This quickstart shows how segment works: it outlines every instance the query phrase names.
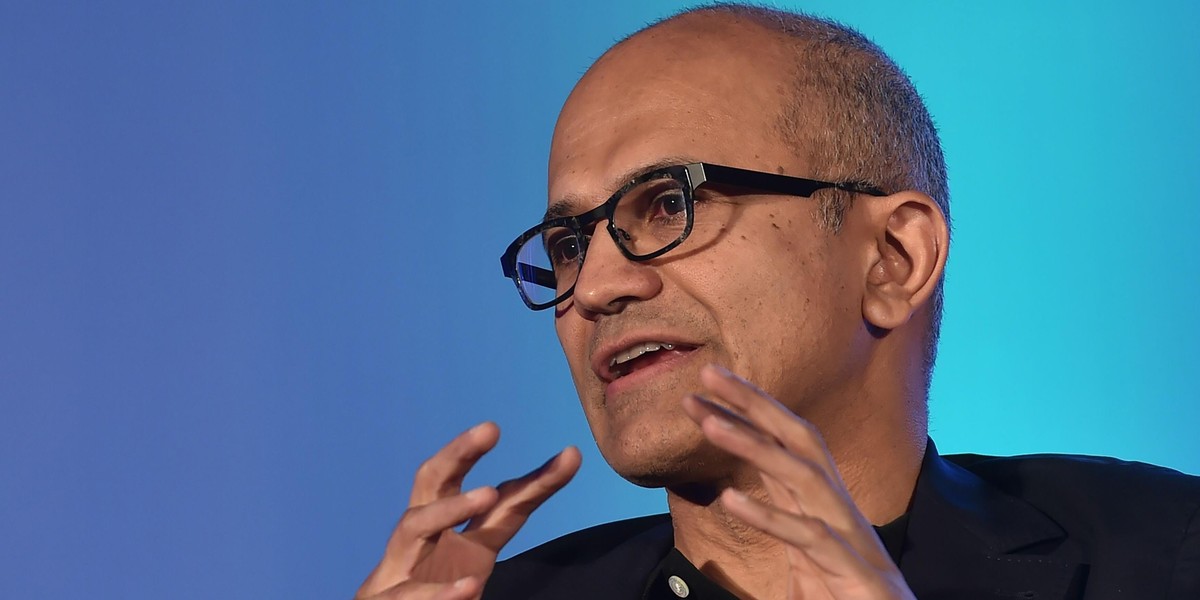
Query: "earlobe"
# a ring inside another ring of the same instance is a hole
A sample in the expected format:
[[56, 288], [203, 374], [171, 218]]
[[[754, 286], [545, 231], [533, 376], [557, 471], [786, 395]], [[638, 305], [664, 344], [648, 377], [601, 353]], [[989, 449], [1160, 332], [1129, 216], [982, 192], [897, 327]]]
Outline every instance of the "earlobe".
[[912, 191], [898, 193], [883, 199], [876, 208], [875, 260], [868, 270], [862, 308], [864, 320], [876, 328], [887, 330], [895, 329], [909, 320], [916, 311], [932, 297], [944, 271], [949, 239], [948, 226], [939, 206], [926, 195]]

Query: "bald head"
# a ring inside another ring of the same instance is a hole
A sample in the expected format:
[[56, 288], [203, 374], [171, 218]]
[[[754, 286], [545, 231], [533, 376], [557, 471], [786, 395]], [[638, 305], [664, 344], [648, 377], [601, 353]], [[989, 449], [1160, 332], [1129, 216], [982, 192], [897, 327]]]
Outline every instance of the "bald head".
[[[791, 61], [783, 43], [761, 44], [763, 29], [750, 23], [725, 21], [696, 15], [692, 18], [653, 26], [617, 44], [596, 61], [576, 86], [564, 106], [555, 131], [551, 154], [551, 168], [577, 157], [581, 144], [629, 142], [629, 136], [596, 135], [624, 123], [641, 139], [676, 136], [686, 140], [751, 132], [756, 140], [726, 140], [732, 154], [728, 162], [748, 166], [743, 155], [748, 146], [761, 147], [764, 135], [777, 144], [785, 143], [778, 125], [787, 95], [786, 82], [777, 77], [780, 70], [789, 70]], [[608, 156], [617, 151], [616, 147], [596, 150]], [[715, 156], [703, 156], [706, 161], [717, 161]], [[770, 170], [778, 170], [782, 165], [772, 164]]]
[[[555, 326], [593, 433], [607, 461], [628, 479], [648, 486], [731, 475], [741, 467], [708, 445], [679, 408], [679, 395], [697, 391], [699, 366], [709, 362], [727, 366], [814, 424], [830, 439], [853, 444], [873, 422], [872, 440], [922, 439], [928, 369], [920, 351], [929, 336], [929, 300], [941, 275], [948, 238], [939, 207], [921, 188], [906, 156], [896, 117], [876, 118], [879, 94], [864, 88], [892, 64], [858, 35], [825, 22], [792, 15], [798, 26], [788, 28], [775, 12], [721, 6], [688, 12], [651, 26], [611, 48], [588, 71], [569, 96], [555, 129], [548, 172], [549, 216], [589, 215], [585, 221], [558, 221], [546, 225], [567, 236], [582, 261], [556, 309]], [[718, 180], [679, 179], [677, 167], [692, 163], [733, 166], [738, 171], [832, 182], [868, 184], [892, 193], [851, 205], [839, 196], [781, 191]], [[611, 353], [645, 341], [668, 349], [635, 373], [611, 374]], [[662, 252], [630, 256], [626, 243], [640, 238], [663, 242]], [[615, 224], [619, 211], [643, 226], [630, 232]], [[893, 115], [896, 102], [884, 103], [879, 113]]]
[[[574, 156], [581, 141], [604, 138], [593, 134], [621, 119], [634, 118], [648, 137], [678, 136], [683, 139], [717, 141], [726, 158], [709, 155], [693, 158], [832, 181], [860, 181], [890, 192], [917, 190], [934, 198], [948, 222], [950, 214], [945, 165], [936, 129], [918, 93], [902, 70], [877, 46], [855, 30], [829, 20], [791, 12], [733, 4], [717, 4], [686, 11], [650, 25], [617, 43], [590, 68], [568, 99], [556, 129], [551, 156], [551, 170]], [[820, 222], [831, 231], [839, 230], [852, 196], [826, 189], [817, 195], [814, 209]], [[924, 357], [927, 382], [934, 361], [942, 311], [942, 287], [940, 283], [927, 308], [929, 324]], [[786, 153], [771, 153], [772, 160], [763, 160], [764, 146], [784, 146]], [[665, 108], [683, 119], [668, 125], [660, 120]]]
[[698, 40], [726, 42], [722, 46], [734, 45], [738, 61], [732, 68], [744, 74], [747, 65], [769, 60], [778, 67], [768, 75], [782, 96], [780, 111], [772, 115], [780, 133], [795, 147], [795, 152], [808, 156], [818, 177], [833, 180], [862, 179], [889, 191], [911, 189], [930, 194], [949, 218], [949, 201], [944, 161], [937, 132], [921, 98], [906, 75], [878, 46], [850, 27], [819, 17], [759, 7], [721, 3], [685, 11], [650, 25], [626, 38], [610, 50], [612, 54], [645, 38], [652, 39], [661, 32], [691, 31]]

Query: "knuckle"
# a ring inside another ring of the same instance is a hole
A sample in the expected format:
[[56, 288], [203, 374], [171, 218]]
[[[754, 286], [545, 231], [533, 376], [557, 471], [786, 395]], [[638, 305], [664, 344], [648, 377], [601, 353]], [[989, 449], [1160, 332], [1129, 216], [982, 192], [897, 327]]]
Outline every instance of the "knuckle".
[[438, 513], [434, 511], [440, 507], [431, 504], [417, 507], [412, 507], [405, 511], [400, 520], [397, 526], [397, 532], [402, 535], [405, 539], [414, 539], [429, 534], [430, 522], [432, 518], [436, 518]]
[[396, 527], [396, 534], [398, 538], [404, 539], [410, 537], [419, 518], [420, 513], [420, 509], [416, 508], [410, 508], [404, 512]]

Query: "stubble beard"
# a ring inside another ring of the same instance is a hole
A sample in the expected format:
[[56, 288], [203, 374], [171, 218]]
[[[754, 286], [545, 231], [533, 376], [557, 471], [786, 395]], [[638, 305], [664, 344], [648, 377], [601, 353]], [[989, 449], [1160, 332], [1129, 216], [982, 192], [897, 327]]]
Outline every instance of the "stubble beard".
[[680, 402], [684, 394], [679, 386], [671, 385], [665, 389], [639, 395], [635, 398], [622, 398], [622, 406], [613, 406], [601, 399], [595, 409], [598, 413], [589, 417], [605, 419], [603, 431], [592, 430], [601, 454], [618, 475], [636, 485], [648, 488], [667, 488], [700, 484], [713, 484], [726, 478], [735, 465], [733, 457], [708, 442], [697, 424], [684, 413]]

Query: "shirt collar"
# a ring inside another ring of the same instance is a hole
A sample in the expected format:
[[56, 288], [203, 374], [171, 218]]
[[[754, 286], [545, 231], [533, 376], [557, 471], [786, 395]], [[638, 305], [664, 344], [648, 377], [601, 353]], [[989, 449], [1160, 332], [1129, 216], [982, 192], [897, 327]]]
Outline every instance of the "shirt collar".
[[[698, 569], [677, 548], [671, 548], [652, 571], [648, 579], [642, 596], [642, 600], [679, 600], [683, 598], [690, 600], [738, 600], [733, 594], [714, 582]], [[907, 513], [885, 525], [874, 528], [893, 561], [898, 565], [902, 556], [908, 521]]]

